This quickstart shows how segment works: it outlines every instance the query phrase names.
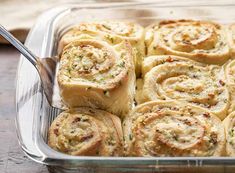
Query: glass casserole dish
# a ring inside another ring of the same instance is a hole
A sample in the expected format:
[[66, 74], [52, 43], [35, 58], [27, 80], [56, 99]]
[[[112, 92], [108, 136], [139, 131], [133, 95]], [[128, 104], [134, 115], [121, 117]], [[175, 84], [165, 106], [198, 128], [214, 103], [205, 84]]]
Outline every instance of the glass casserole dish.
[[[38, 74], [32, 65], [28, 61], [21, 57], [18, 68], [16, 88], [16, 103], [17, 115], [16, 119], [17, 131], [20, 144], [25, 153], [32, 159], [38, 162], [48, 165], [50, 172], [76, 172], [80, 171], [121, 172], [157, 172], [173, 171], [175, 172], [187, 169], [187, 171], [194, 171], [205, 170], [217, 172], [225, 172], [233, 169], [235, 164], [235, 159], [232, 157], [103, 157], [71, 156], [52, 150], [47, 144], [47, 137], [49, 126], [55, 118], [60, 112], [57, 108], [50, 107], [43, 93]], [[204, 4], [196, 6], [189, 6], [173, 4], [167, 5], [168, 4], [145, 3], [120, 3], [116, 4], [100, 4], [78, 5], [72, 4], [52, 9], [43, 14], [38, 20], [36, 24], [31, 30], [25, 44], [39, 57], [49, 57], [57, 54], [57, 44], [63, 33], [70, 27], [82, 21], [87, 21], [107, 19], [108, 20], [113, 19], [134, 21], [144, 26], [146, 26], [156, 21], [164, 19], [191, 19], [210, 20], [224, 24], [235, 22], [235, 16], [234, 14], [235, 6], [231, 5], [223, 6]]]

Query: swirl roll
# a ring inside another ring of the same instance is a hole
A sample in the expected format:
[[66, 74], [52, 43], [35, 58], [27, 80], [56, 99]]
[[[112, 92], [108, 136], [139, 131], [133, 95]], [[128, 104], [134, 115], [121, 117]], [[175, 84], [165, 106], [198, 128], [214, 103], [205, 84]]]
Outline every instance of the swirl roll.
[[147, 55], [176, 55], [185, 57], [201, 62], [211, 64], [222, 64], [227, 61], [230, 57], [230, 51], [225, 27], [215, 23], [203, 21], [183, 20], [176, 20], [174, 21], [163, 21], [157, 24], [152, 25], [147, 29], [146, 34]]
[[122, 130], [121, 123], [120, 119], [116, 116], [108, 112], [96, 109], [82, 107], [80, 108], [74, 109], [63, 112], [53, 121], [49, 130], [48, 142], [49, 146], [56, 150], [70, 155], [91, 156], [123, 156], [123, 135]]
[[233, 112], [230, 114], [224, 119], [223, 123], [225, 128], [226, 144], [226, 154], [229, 156], [235, 156], [235, 112]]
[[204, 109], [196, 106], [184, 104], [180, 102], [168, 101], [152, 101], [137, 106], [125, 119], [123, 124], [124, 136], [127, 154], [131, 156], [142, 156], [146, 157], [151, 156], [163, 156], [167, 157], [182, 156], [196, 156], [200, 157], [209, 156], [220, 156], [224, 154], [225, 138], [223, 125], [218, 117]]
[[117, 45], [113, 46], [109, 45], [105, 42], [97, 40], [86, 39], [82, 39], [70, 43], [65, 47], [61, 56], [60, 65], [57, 78], [60, 90], [60, 94], [64, 103], [71, 108], [84, 106], [103, 109], [113, 113], [116, 115], [123, 115], [129, 112], [132, 107], [135, 90], [135, 76], [134, 67], [132, 59], [132, 53], [130, 44], [126, 41], [124, 41]]
[[228, 33], [227, 31], [228, 35], [228, 40], [230, 48], [231, 53], [234, 59], [235, 53], [235, 24], [230, 24], [232, 25], [229, 25], [227, 29], [228, 29]]
[[226, 82], [223, 69], [221, 67], [214, 65], [205, 65], [183, 57], [163, 55], [164, 56], [151, 56], [144, 59], [143, 65], [143, 69], [144, 79], [141, 91], [141, 97], [138, 101], [138, 103], [142, 103], [146, 101], [159, 100], [170, 100], [168, 99], [178, 100], [192, 104], [198, 106], [200, 106], [217, 115], [219, 118], [224, 119], [230, 106], [230, 99], [229, 92], [226, 86]]
[[59, 43], [59, 50], [57, 51], [61, 52], [66, 45], [75, 40], [84, 39], [97, 39], [105, 41], [112, 45], [117, 44], [118, 44], [124, 40], [128, 40], [130, 43], [133, 49], [133, 58], [137, 75], [139, 75], [141, 70], [141, 66], [142, 60], [145, 54], [144, 35], [144, 31], [143, 27], [138, 24], [133, 22], [119, 21], [99, 21], [95, 22], [83, 22], [69, 30], [68, 32], [64, 34]]
[[235, 94], [234, 96], [235, 90], [235, 60], [231, 60], [233, 61], [230, 61], [224, 65], [226, 81], [226, 84], [230, 94], [230, 106], [228, 112], [229, 113], [230, 113], [235, 110]]

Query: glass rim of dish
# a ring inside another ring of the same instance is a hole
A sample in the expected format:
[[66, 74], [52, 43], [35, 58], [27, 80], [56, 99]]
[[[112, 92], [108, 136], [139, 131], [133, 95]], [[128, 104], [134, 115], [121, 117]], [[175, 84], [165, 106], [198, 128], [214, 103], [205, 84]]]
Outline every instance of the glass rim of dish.
[[[45, 113], [49, 113], [51, 117], [50, 121], [54, 118], [55, 114], [59, 114], [58, 110], [54, 110], [53, 108], [48, 108], [48, 104], [41, 90], [40, 83], [38, 83], [38, 77], [32, 69], [24, 70], [27, 67], [31, 66], [21, 57], [18, 67], [16, 86], [16, 108], [17, 114], [16, 119], [17, 133], [20, 144], [24, 152], [32, 159], [43, 164], [59, 166], [63, 163], [66, 166], [75, 166], [88, 163], [92, 165], [115, 166], [127, 165], [131, 166], [132, 164], [139, 165], [188, 165], [192, 166], [199, 165], [219, 165], [217, 164], [231, 165], [235, 163], [235, 158], [231, 157], [113, 157], [79, 156], [72, 156], [58, 152], [52, 149], [46, 144], [45, 139], [46, 135], [44, 131], [48, 126], [49, 122], [41, 122], [46, 120]], [[187, 10], [193, 8], [199, 11], [200, 7], [211, 9], [219, 8], [221, 4], [203, 4], [192, 7], [192, 6], [172, 4], [166, 4], [160, 5], [153, 2], [148, 2], [146, 3], [131, 3], [99, 4], [86, 4], [82, 5], [72, 4], [56, 7], [42, 14], [35, 25], [31, 30], [25, 44], [36, 53], [39, 57], [43, 57], [56, 51], [56, 39], [59, 39], [58, 35], [61, 35], [68, 26], [61, 29], [56, 26], [63, 22], [62, 19], [70, 15], [74, 15], [78, 12], [85, 11], [91, 12], [92, 10], [96, 11], [105, 10], [111, 13], [116, 10], [119, 11], [132, 9], [132, 12], [145, 12], [158, 9], [164, 11], [169, 15], [172, 13], [169, 9], [175, 9], [178, 13], [181, 6]], [[25, 80], [25, 74], [30, 71], [32, 71], [32, 76], [34, 80], [28, 85], [21, 85]], [[155, 20], [155, 16], [150, 13], [150, 19], [146, 16], [139, 16], [134, 20]], [[230, 6], [230, 11], [235, 8], [235, 3], [232, 7], [230, 4], [224, 4], [223, 8]], [[22, 127], [28, 125], [31, 129], [27, 133]], [[39, 37], [40, 34], [45, 34], [39, 39], [39, 43], [36, 44], [35, 39]], [[24, 93], [32, 89], [32, 84], [35, 88], [27, 95]], [[126, 18], [123, 17], [123, 20], [127, 19], [131, 19], [134, 17]], [[28, 114], [32, 114], [30, 120]], [[195, 17], [201, 19], [195, 15], [191, 19]], [[40, 50], [36, 50], [39, 45]], [[27, 110], [29, 105], [31, 110]], [[25, 113], [28, 115], [24, 117]], [[212, 18], [215, 16], [209, 16]]]

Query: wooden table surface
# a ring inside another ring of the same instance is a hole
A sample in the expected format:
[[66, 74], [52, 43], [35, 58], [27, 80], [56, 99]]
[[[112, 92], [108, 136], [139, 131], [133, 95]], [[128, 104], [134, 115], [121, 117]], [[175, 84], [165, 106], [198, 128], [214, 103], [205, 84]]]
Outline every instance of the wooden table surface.
[[46, 167], [29, 159], [25, 156], [18, 143], [15, 126], [15, 118], [16, 114], [14, 101], [15, 95], [15, 81], [16, 71], [20, 54], [16, 51], [13, 47], [4, 45], [0, 45], [0, 173], [49, 173]]

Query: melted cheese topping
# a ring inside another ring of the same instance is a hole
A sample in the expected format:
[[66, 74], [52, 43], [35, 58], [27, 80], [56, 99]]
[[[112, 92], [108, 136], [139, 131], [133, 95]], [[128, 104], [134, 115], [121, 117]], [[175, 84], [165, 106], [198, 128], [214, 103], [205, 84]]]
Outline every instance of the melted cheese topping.
[[133, 22], [117, 21], [98, 21], [94, 22], [87, 22], [81, 23], [78, 25], [74, 27], [66, 33], [65, 33], [59, 43], [59, 53], [62, 52], [63, 48], [71, 42], [82, 39], [97, 39], [105, 41], [110, 44], [114, 45], [118, 44], [124, 40], [128, 40], [132, 46], [133, 52], [133, 59], [137, 76], [141, 75], [140, 74], [140, 71], [142, 60], [145, 54], [144, 35], [144, 31], [143, 27]]
[[228, 111], [228, 113], [230, 113], [235, 110], [235, 94], [234, 96], [235, 90], [235, 60], [233, 60], [224, 65], [225, 73], [225, 75], [227, 83], [227, 87], [229, 91], [230, 95], [230, 107]]
[[97, 87], [109, 89], [113, 88], [119, 84], [127, 75], [128, 71], [131, 66], [131, 56], [128, 51], [123, 50], [118, 52], [115, 48], [110, 46], [104, 42], [97, 41], [93, 40], [81, 40], [79, 41], [73, 42], [66, 46], [64, 50], [62, 55], [60, 64], [61, 64], [58, 78], [60, 83], [66, 82], [69, 83], [73, 83], [73, 82], [90, 85]]
[[228, 135], [227, 140], [229, 145], [235, 150], [235, 132], [234, 134], [235, 130], [235, 120], [234, 117], [231, 121], [231, 125], [229, 129], [228, 130]]
[[223, 122], [225, 128], [226, 138], [227, 143], [226, 144], [226, 152], [228, 156], [235, 156], [235, 113], [233, 112], [230, 114], [229, 114]]
[[64, 104], [70, 108], [74, 108], [83, 106], [88, 107], [97, 108], [108, 111], [120, 116], [127, 114], [132, 107], [135, 88], [135, 76], [131, 45], [126, 40], [116, 45], [110, 45], [106, 42], [94, 39], [80, 39], [82, 40], [73, 41], [65, 47], [61, 56], [59, 70], [57, 76], [61, 97]]
[[138, 31], [141, 27], [138, 25], [134, 23], [130, 22], [111, 21], [104, 21], [99, 23], [101, 24], [98, 27], [98, 29], [104, 32], [105, 32], [118, 35], [124, 37], [139, 37], [138, 34], [139, 31]]
[[232, 24], [227, 27], [228, 39], [229, 44], [231, 53], [233, 57], [235, 54], [235, 24]]
[[124, 136], [127, 143], [127, 153], [133, 156], [205, 156], [220, 156], [223, 152], [225, 141], [223, 127], [220, 120], [214, 115], [201, 108], [182, 104], [177, 102], [169, 101], [153, 101], [137, 106], [125, 120], [124, 123]]
[[229, 47], [227, 41], [227, 37], [224, 29], [220, 25], [208, 22], [196, 21], [189, 21], [185, 20], [183, 21], [164, 21], [157, 25], [153, 25], [147, 32], [149, 32], [147, 40], [148, 51], [148, 55], [170, 54], [184, 56], [202, 62], [216, 64], [220, 64], [225, 62], [230, 56], [229, 51]]
[[229, 107], [230, 103], [229, 93], [226, 87], [225, 83], [225, 79], [223, 71], [219, 66], [211, 65], [204, 65], [184, 58], [173, 56], [153, 56], [145, 59], [143, 67], [145, 74], [143, 89], [143, 94], [146, 100], [141, 101], [164, 99], [171, 99], [185, 101], [194, 105], [201, 106], [214, 113], [222, 119], [227, 115], [227, 111]]
[[117, 43], [124, 39], [128, 40], [132, 43], [139, 41], [144, 41], [142, 40], [143, 36], [143, 28], [139, 25], [135, 23], [131, 22], [119, 21], [98, 21], [96, 22], [87, 22], [81, 23], [70, 30], [62, 37], [62, 41], [70, 42], [72, 39], [74, 40], [83, 36], [90, 35], [88, 36], [94, 37], [92, 36], [99, 37], [103, 37], [107, 39], [111, 43]]
[[[78, 108], [80, 109], [67, 111], [60, 114], [54, 121], [51, 126], [49, 136], [49, 144], [53, 149], [72, 155], [85, 155], [92, 156], [96, 155], [105, 156], [115, 156], [122, 155], [123, 150], [122, 147], [122, 135], [120, 119], [113, 115], [104, 111], [87, 108]], [[115, 127], [110, 130], [109, 126]]]
[[232, 39], [235, 44], [235, 25], [234, 24], [230, 26], [230, 28], [232, 31]]
[[225, 68], [225, 72], [227, 81], [229, 85], [234, 85], [235, 83], [235, 60], [229, 62], [224, 66]]

